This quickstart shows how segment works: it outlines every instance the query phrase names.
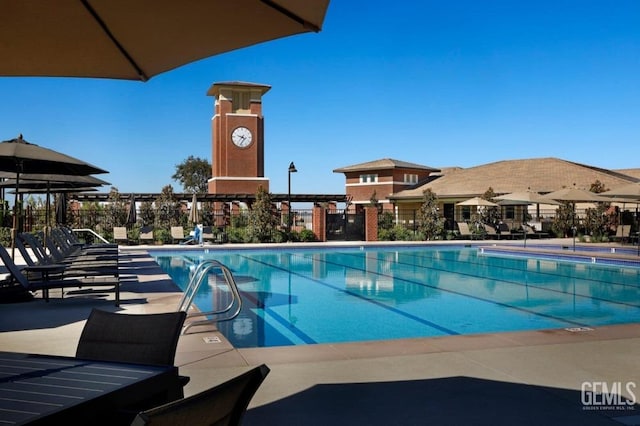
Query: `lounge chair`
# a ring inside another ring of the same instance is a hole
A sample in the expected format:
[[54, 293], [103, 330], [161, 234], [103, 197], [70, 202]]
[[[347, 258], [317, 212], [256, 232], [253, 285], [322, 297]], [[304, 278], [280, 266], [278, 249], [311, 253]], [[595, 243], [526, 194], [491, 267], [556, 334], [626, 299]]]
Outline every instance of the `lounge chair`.
[[266, 365], [262, 364], [240, 375], [213, 387], [188, 397], [171, 402], [167, 404], [138, 413], [131, 425], [134, 426], [155, 425], [240, 425], [249, 403], [270, 371]]
[[129, 242], [127, 231], [126, 227], [114, 227], [113, 230], [113, 238], [114, 242], [119, 244], [120, 243], [128, 244]]
[[483, 224], [485, 231], [485, 238], [495, 239], [499, 239], [500, 237], [495, 228], [491, 225], [487, 224]]
[[470, 239], [474, 236], [473, 235], [469, 228], [468, 224], [465, 222], [456, 222], [456, 223], [458, 230], [458, 238], [463, 239]]
[[204, 226], [202, 232], [203, 241], [206, 242], [212, 242], [215, 238], [213, 230], [211, 226]]
[[64, 236], [70, 245], [84, 249], [117, 249], [118, 245], [113, 243], [89, 243], [81, 242], [74, 233], [72, 229], [64, 226], [61, 226], [53, 229], [55, 231]]
[[[4, 263], [9, 274], [9, 280], [22, 286], [28, 292], [41, 291], [45, 300], [49, 302], [49, 290], [53, 288], [58, 288], [62, 289], [67, 288], [104, 287], [113, 287], [115, 294], [115, 303], [118, 307], [120, 303], [120, 286], [119, 277], [101, 276], [92, 276], [80, 278], [54, 278], [53, 274], [65, 273], [64, 272], [68, 265], [54, 264], [50, 264], [20, 267], [16, 265], [4, 246], [0, 246], [0, 257]], [[35, 274], [39, 274], [41, 279], [28, 278]]]
[[[70, 277], [107, 276], [119, 277], [119, 260], [117, 251], [114, 253], [101, 253], [84, 255], [76, 252], [69, 254], [63, 253], [53, 240], [48, 237], [44, 237], [47, 244], [46, 249], [35, 235], [27, 233], [20, 233], [16, 239], [16, 246], [23, 256], [27, 265], [32, 266], [37, 265], [42, 268], [46, 265], [63, 265], [66, 267], [62, 270], [58, 270], [59, 274], [54, 274], [57, 278]], [[34, 254], [37, 254], [35, 259], [32, 258], [23, 246], [22, 242], [28, 244]]]
[[154, 230], [152, 226], [145, 226], [141, 228], [139, 237], [140, 243], [148, 244], [152, 244], [154, 240]]
[[[186, 318], [186, 312], [180, 311], [145, 314], [134, 314], [116, 313], [93, 308], [82, 330], [76, 350], [76, 358], [99, 361], [134, 363], [154, 365], [174, 365], [178, 341]], [[128, 408], [118, 415], [130, 421], [137, 412], [184, 397], [183, 387], [190, 381], [188, 376], [179, 376], [174, 386], [166, 393], [145, 397], [144, 402]]]
[[616, 234], [612, 237], [613, 241], [623, 243], [626, 241], [629, 241], [631, 234], [631, 225], [618, 225], [616, 229]]
[[171, 229], [171, 236], [174, 244], [177, 243], [182, 244], [186, 244], [188, 240], [194, 240], [191, 238], [185, 238], [183, 226], [172, 226]]
[[506, 223], [500, 222], [498, 225], [498, 229], [501, 240], [503, 238], [512, 239], [514, 238], [514, 234]]

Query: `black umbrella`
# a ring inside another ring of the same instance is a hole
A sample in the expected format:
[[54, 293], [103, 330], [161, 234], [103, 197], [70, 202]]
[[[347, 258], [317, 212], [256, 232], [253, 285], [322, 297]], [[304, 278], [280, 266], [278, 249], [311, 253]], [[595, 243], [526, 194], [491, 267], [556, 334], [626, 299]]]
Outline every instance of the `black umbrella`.
[[21, 135], [17, 138], [0, 142], [0, 171], [15, 173], [16, 183], [16, 197], [14, 205], [14, 213], [12, 235], [12, 256], [15, 248], [15, 238], [18, 226], [20, 180], [21, 174], [26, 173], [70, 175], [85, 175], [107, 173], [107, 171], [65, 154], [27, 142]]
[[135, 195], [132, 193], [130, 197], [130, 201], [129, 206], [127, 218], [127, 224], [135, 224], [137, 220], [137, 215], [136, 206]]
[[66, 193], [62, 192], [58, 194], [56, 202], [56, 223], [62, 225], [66, 224], [67, 218], [67, 204]]

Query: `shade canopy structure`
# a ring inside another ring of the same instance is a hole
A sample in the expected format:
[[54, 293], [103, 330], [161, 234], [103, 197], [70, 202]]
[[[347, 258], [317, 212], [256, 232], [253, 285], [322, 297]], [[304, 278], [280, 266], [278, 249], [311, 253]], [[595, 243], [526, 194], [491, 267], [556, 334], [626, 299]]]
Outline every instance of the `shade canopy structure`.
[[330, 0], [235, 0], [231, 1], [211, 0], [60, 0], [52, 1], [30, 0], [0, 0], [1, 19], [0, 34], [0, 57], [9, 59], [0, 61], [0, 76], [43, 76], [107, 78], [146, 81], [156, 75], [204, 58], [284, 37], [321, 30]]
[[462, 206], [477, 206], [494, 207], [498, 207], [499, 205], [495, 203], [488, 200], [486, 200], [480, 197], [474, 197], [467, 200], [458, 203], [455, 205]]

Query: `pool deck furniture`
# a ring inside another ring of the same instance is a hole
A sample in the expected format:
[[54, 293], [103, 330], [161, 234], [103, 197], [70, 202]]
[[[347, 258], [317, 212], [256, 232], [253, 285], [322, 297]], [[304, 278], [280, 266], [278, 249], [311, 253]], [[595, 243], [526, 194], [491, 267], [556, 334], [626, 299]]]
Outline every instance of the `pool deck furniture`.
[[[120, 276], [113, 276], [93, 275], [85, 277], [59, 278], [60, 274], [64, 275], [67, 265], [63, 264], [48, 264], [20, 267], [16, 264], [4, 247], [0, 245], [0, 259], [2, 260], [9, 275], [8, 279], [20, 286], [26, 291], [30, 292], [41, 291], [44, 299], [48, 302], [51, 289], [83, 289], [95, 287], [106, 287], [113, 288], [115, 295], [115, 303], [118, 307], [120, 303]], [[40, 274], [40, 278], [27, 278], [33, 277], [34, 273]]]
[[14, 352], [0, 352], [0, 418], [3, 423], [20, 425], [55, 424], [106, 424], [106, 420], [151, 394], [170, 393], [178, 380], [177, 367], [82, 360], [78, 358]]
[[138, 413], [131, 426], [166, 424], [203, 425], [240, 425], [250, 401], [270, 371], [266, 365], [262, 364], [228, 380], [196, 394]]

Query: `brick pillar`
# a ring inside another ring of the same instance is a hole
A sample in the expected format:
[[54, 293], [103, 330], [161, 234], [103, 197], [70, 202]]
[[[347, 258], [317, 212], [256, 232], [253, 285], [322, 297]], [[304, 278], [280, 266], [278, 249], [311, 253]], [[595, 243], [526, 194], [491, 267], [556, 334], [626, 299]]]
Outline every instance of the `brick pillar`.
[[312, 229], [318, 241], [325, 242], [326, 240], [326, 210], [322, 206], [314, 205], [312, 212]]
[[377, 241], [378, 239], [377, 235], [378, 231], [378, 211], [377, 207], [366, 206], [364, 207], [365, 215], [365, 241]]

